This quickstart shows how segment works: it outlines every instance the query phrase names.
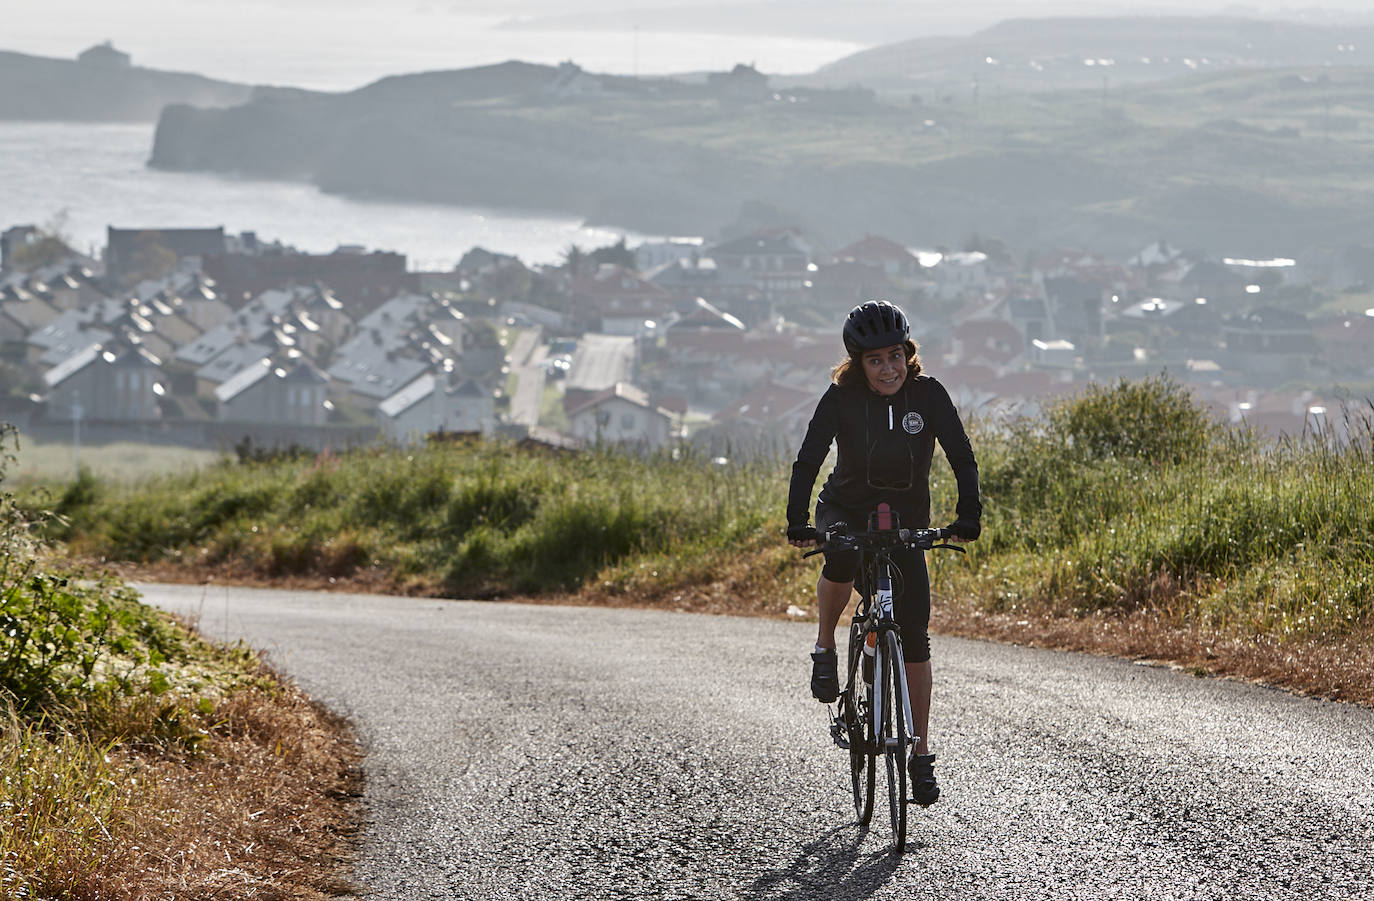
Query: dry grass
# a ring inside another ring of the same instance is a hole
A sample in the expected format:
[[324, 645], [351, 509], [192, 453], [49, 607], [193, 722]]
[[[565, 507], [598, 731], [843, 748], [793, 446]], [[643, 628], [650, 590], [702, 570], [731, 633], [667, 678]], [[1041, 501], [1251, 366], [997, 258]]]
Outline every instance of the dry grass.
[[1179, 668], [1200, 675], [1219, 675], [1282, 688], [1301, 694], [1374, 706], [1374, 634], [1336, 638], [1280, 641], [1268, 634], [1241, 638], [1218, 631], [1176, 625], [1152, 610], [1125, 615], [1039, 616], [988, 613], [971, 606], [937, 602], [932, 615], [932, 632], [1021, 645], [1112, 656]]
[[[209, 738], [195, 753], [151, 741], [112, 742], [68, 768], [62, 782], [54, 774], [35, 780], [32, 792], [18, 796], [10, 827], [29, 819], [29, 830], [45, 833], [48, 841], [39, 853], [14, 842], [4, 853], [6, 897], [60, 897], [78, 899], [202, 899], [218, 898], [323, 899], [356, 891], [347, 879], [361, 785], [360, 754], [347, 723], [307, 699], [295, 686], [276, 680], [275, 688], [240, 690], [221, 701], [207, 718]], [[52, 769], [53, 759], [74, 758], [74, 748], [93, 745], [69, 735], [44, 736], [31, 729], [21, 736], [13, 722], [5, 735], [6, 769]]]

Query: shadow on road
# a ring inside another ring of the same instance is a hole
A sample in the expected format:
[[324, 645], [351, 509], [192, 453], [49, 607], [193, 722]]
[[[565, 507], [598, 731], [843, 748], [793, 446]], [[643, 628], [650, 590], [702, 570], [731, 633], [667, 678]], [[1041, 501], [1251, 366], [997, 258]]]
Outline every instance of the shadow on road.
[[852, 824], [835, 828], [803, 846], [797, 857], [791, 864], [760, 876], [749, 887], [744, 896], [771, 901], [805, 901], [810, 898], [843, 901], [867, 898], [886, 885], [901, 862], [901, 856], [893, 853], [890, 846], [882, 846], [866, 854], [861, 854], [861, 846], [868, 830]]

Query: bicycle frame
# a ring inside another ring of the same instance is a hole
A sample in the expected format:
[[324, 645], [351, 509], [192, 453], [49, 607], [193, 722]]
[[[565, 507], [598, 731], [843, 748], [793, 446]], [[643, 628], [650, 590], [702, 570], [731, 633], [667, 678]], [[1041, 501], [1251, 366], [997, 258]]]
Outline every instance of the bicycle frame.
[[[870, 612], [864, 624], [865, 638], [870, 631], [876, 631], [873, 692], [870, 710], [875, 713], [870, 719], [867, 737], [872, 747], [887, 750], [878, 744], [884, 730], [887, 707], [885, 691], [898, 691], [906, 727], [905, 732], [910, 742], [919, 743], [920, 737], [915, 735], [904, 657], [896, 669], [899, 685], [885, 685], [888, 667], [882, 665], [882, 659], [888, 652], [884, 636], [890, 632], [895, 633], [900, 654], [901, 650], [900, 632], [893, 613], [892, 564], [886, 551], [879, 551], [873, 563], [876, 573], [877, 588], [871, 592], [872, 600]], [[904, 755], [906, 748], [898, 748]]]
[[[852, 537], [842, 528], [827, 532], [822, 543], [829, 546], [835, 543], [860, 551], [861, 557], [858, 585], [862, 600], [853, 621], [862, 620], [863, 635], [874, 634], [875, 642], [874, 680], [864, 738], [875, 751], [885, 751], [878, 743], [884, 727], [886, 691], [900, 691], [902, 711], [909, 743], [919, 744], [921, 737], [914, 735], [914, 724], [904, 659], [898, 669], [898, 685], [887, 685], [878, 657], [887, 653], [884, 638], [889, 632], [895, 635], [898, 652], [902, 652], [900, 630], [894, 616], [892, 546], [907, 546], [923, 550], [948, 549], [963, 553], [963, 548], [943, 542], [951, 535], [946, 529], [923, 529], [911, 530], [899, 528], [895, 513], [882, 503], [871, 517], [869, 531]], [[832, 733], [840, 744], [837, 718]], [[808, 557], [823, 552], [818, 548], [803, 555]], [[874, 542], [874, 535], [882, 536], [882, 542]]]

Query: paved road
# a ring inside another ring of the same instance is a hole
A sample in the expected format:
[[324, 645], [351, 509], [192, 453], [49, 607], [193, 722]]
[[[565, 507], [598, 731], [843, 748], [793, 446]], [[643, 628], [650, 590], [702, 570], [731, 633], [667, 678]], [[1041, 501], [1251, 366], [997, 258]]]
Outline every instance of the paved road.
[[1101, 899], [1374, 899], [1374, 712], [1113, 660], [938, 638], [935, 745], [945, 798], [928, 812], [914, 811], [908, 854], [891, 855], [880, 808], [868, 835], [853, 826], [842, 752], [829, 745], [818, 704], [804, 697], [811, 627], [805, 624], [645, 612], [152, 585], [142, 587], [149, 601], [195, 616], [211, 637], [242, 637], [264, 650], [315, 696], [355, 719], [368, 750], [365, 845], [358, 877], [375, 898]]

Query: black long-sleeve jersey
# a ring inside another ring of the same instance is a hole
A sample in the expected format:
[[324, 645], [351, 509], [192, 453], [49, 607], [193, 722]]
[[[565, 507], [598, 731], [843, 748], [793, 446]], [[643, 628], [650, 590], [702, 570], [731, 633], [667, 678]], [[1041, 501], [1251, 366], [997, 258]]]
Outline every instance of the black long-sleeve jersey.
[[900, 513], [903, 527], [927, 528], [930, 520], [929, 471], [937, 438], [954, 473], [958, 488], [957, 519], [976, 521], [981, 519], [977, 464], [971, 444], [946, 389], [932, 377], [913, 374], [893, 396], [883, 396], [869, 389], [831, 385], [819, 401], [792, 469], [787, 508], [788, 527], [808, 524], [810, 493], [833, 440], [837, 445], [837, 462], [821, 490], [820, 501], [849, 510], [868, 512], [884, 500]]

